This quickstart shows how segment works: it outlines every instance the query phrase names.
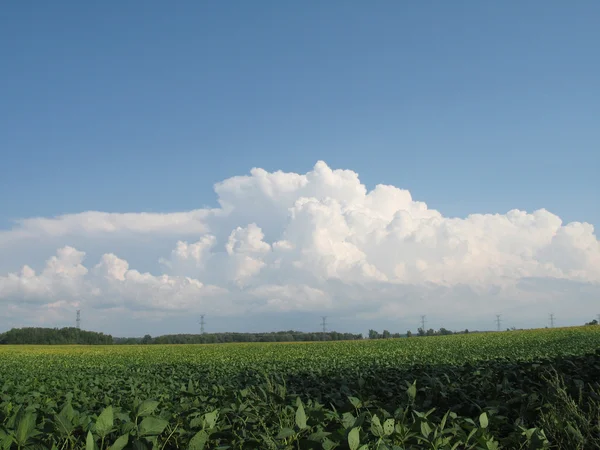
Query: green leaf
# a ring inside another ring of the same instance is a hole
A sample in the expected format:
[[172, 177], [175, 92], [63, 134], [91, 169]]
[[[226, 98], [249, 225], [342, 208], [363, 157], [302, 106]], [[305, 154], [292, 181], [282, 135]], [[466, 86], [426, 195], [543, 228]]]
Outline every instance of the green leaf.
[[214, 428], [216, 424], [218, 415], [218, 409], [204, 415], [205, 425], [210, 429]]
[[377, 415], [374, 415], [371, 420], [371, 430], [372, 434], [378, 437], [382, 437], [384, 434], [383, 428]]
[[347, 429], [354, 426], [356, 422], [356, 418], [352, 415], [352, 413], [347, 412], [342, 414], [342, 422], [345, 429]]
[[302, 402], [299, 402], [296, 412], [295, 417], [295, 422], [297, 426], [301, 429], [303, 429], [307, 428], [307, 421], [305, 411]]
[[360, 442], [360, 428], [356, 427], [351, 430], [348, 434], [348, 444], [350, 448], [350, 450], [356, 450], [359, 448]]
[[35, 429], [36, 415], [30, 412], [29, 412], [22, 416], [18, 425], [15, 437], [16, 442], [20, 446], [24, 446], [28, 440], [30, 438], [38, 434]]
[[412, 385], [408, 388], [406, 392], [411, 402], [415, 402], [414, 401], [416, 397], [417, 390], [416, 385], [416, 380], [415, 380]]
[[121, 450], [123, 449], [127, 446], [128, 442], [129, 436], [128, 434], [125, 434], [121, 436], [109, 447], [109, 450]]
[[385, 421], [383, 425], [383, 429], [385, 436], [389, 436], [389, 435], [393, 434], [394, 430], [394, 424], [395, 426], [394, 419], [390, 418]]
[[189, 423], [189, 426], [192, 428], [197, 428], [203, 425], [204, 419], [202, 416], [196, 416], [198, 417], [194, 417]]
[[493, 440], [489, 440], [491, 441], [486, 442], [487, 449], [490, 450], [498, 450], [499, 446], [498, 442]]
[[136, 413], [138, 417], [142, 417], [151, 415], [157, 408], [159, 404], [159, 402], [154, 400], [145, 400], [145, 401], [141, 403], [137, 409], [137, 413]]
[[91, 432], [92, 431], [88, 431], [86, 439], [86, 450], [95, 450], [95, 443], [94, 438]]
[[319, 430], [309, 436], [308, 439], [312, 441], [321, 442], [328, 436], [332, 434], [332, 433], [324, 431], [325, 430]]
[[285, 439], [295, 434], [295, 431], [292, 429], [288, 428], [284, 428], [282, 429], [281, 429], [276, 437], [278, 439]]
[[338, 446], [338, 444], [327, 438], [322, 442], [322, 446], [324, 450], [331, 450]]
[[428, 422], [426, 421], [422, 421], [420, 427], [422, 436], [426, 438], [430, 435], [431, 431], [431, 428]]
[[202, 430], [195, 434], [190, 441], [188, 445], [188, 450], [203, 450], [208, 440], [209, 436], [206, 432]]
[[479, 419], [480, 427], [484, 429], [488, 427], [488, 423], [489, 423], [487, 415], [484, 411], [479, 417]]
[[358, 409], [359, 408], [362, 406], [362, 401], [356, 397], [350, 396], [348, 398], [354, 408]]
[[113, 427], [114, 423], [114, 419], [113, 410], [112, 406], [107, 406], [101, 413], [98, 417], [96, 421], [95, 428], [96, 433], [102, 438], [106, 437], [111, 431]]
[[75, 418], [75, 413], [70, 403], [67, 403], [63, 408], [59, 414], [54, 416], [54, 422], [56, 426], [56, 430], [61, 434], [66, 436], [70, 436], [75, 428], [73, 422], [74, 416]]
[[140, 424], [139, 429], [140, 436], [154, 436], [158, 435], [163, 432], [166, 427], [168, 426], [168, 422], [165, 420], [160, 418], [149, 416], [151, 417], [145, 417]]
[[8, 450], [12, 444], [13, 442], [13, 438], [1, 429], [0, 430], [0, 449], [4, 449]]

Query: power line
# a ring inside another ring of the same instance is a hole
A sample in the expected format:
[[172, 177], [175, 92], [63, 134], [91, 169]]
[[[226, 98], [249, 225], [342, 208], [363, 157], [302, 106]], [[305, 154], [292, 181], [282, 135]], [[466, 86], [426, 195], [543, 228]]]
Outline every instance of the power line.
[[554, 328], [554, 324], [555, 318], [553, 313], [552, 312], [549, 316], [550, 323], [550, 327], [553, 328]]
[[325, 333], [327, 332], [327, 316], [321, 316], [322, 320], [321, 324], [322, 328], [322, 332]]
[[497, 331], [501, 331], [501, 314], [496, 314]]
[[76, 313], [76, 328], [80, 330], [81, 320], [80, 310], [77, 310]]
[[200, 327], [200, 334], [205, 334], [205, 314], [201, 314], [200, 317], [200, 323], [199, 321]]

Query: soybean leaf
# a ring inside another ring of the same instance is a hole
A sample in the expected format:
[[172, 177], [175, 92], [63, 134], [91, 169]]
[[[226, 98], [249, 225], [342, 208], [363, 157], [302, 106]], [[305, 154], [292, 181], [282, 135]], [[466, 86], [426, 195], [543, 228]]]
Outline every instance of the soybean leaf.
[[128, 444], [129, 434], [125, 434], [121, 436], [109, 447], [109, 450], [120, 450], [124, 449], [127, 445]]
[[389, 436], [389, 435], [393, 434], [394, 430], [394, 424], [395, 426], [394, 419], [390, 418], [385, 421], [383, 425], [383, 429], [385, 436]]
[[159, 418], [150, 416], [144, 418], [140, 424], [139, 429], [140, 436], [154, 436], [158, 435], [163, 432], [166, 427], [168, 426], [168, 422], [166, 420]]
[[415, 401], [417, 391], [416, 384], [416, 379], [406, 391], [410, 401], [413, 402]]
[[375, 415], [374, 415], [371, 420], [371, 431], [374, 435], [378, 437], [382, 437], [384, 434], [382, 424], [381, 426], [380, 419]]
[[95, 450], [95, 443], [94, 438], [91, 432], [92, 431], [88, 431], [86, 439], [86, 450]]
[[214, 428], [217, 422], [218, 410], [213, 411], [204, 415], [205, 425], [210, 429]]
[[207, 442], [209, 437], [207, 433], [203, 430], [195, 434], [190, 441], [188, 446], [188, 450], [203, 450]]
[[484, 429], [488, 427], [488, 423], [489, 423], [487, 415], [484, 411], [479, 417], [479, 419], [480, 427]]
[[96, 421], [95, 428], [96, 433], [102, 438], [106, 437], [111, 431], [113, 427], [114, 423], [113, 409], [112, 406], [107, 406], [101, 413]]
[[295, 434], [295, 431], [292, 429], [288, 428], [284, 428], [280, 430], [276, 438], [279, 439], [285, 439]]
[[25, 445], [30, 438], [35, 436], [39, 434], [35, 429], [36, 415], [30, 412], [29, 412], [20, 418], [15, 437], [17, 444], [21, 447]]
[[159, 404], [159, 402], [154, 400], [146, 400], [140, 404], [137, 409], [137, 413], [136, 413], [138, 417], [142, 417], [151, 415], [157, 408]]
[[348, 444], [350, 448], [350, 450], [357, 450], [360, 444], [360, 429], [357, 427], [351, 430], [348, 434]]
[[304, 429], [307, 428], [306, 416], [304, 408], [302, 402], [299, 402], [296, 412], [295, 416], [295, 420], [296, 424], [300, 429]]

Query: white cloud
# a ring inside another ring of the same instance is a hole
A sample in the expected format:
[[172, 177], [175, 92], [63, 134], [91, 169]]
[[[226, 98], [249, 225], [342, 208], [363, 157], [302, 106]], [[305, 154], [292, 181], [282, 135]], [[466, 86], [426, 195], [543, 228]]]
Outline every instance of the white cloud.
[[318, 312], [330, 309], [332, 305], [330, 296], [322, 290], [303, 285], [263, 285], [250, 290], [251, 295], [266, 302], [259, 306], [264, 310], [287, 311], [314, 311]]
[[[499, 309], [523, 308], [522, 315], [538, 314], [539, 308], [560, 307], [560, 298], [570, 299], [570, 312], [575, 308], [582, 283], [594, 292], [600, 292], [600, 244], [590, 223], [563, 223], [559, 217], [543, 209], [530, 213], [514, 210], [504, 214], [473, 214], [465, 218], [449, 218], [413, 199], [409, 191], [381, 184], [368, 192], [354, 171], [331, 169], [321, 161], [306, 175], [253, 169], [249, 175], [230, 178], [214, 186], [221, 208], [162, 214], [121, 214], [90, 212], [50, 218], [36, 218], [20, 221], [12, 230], [0, 231], [0, 249], [36, 247], [40, 242], [59, 240], [63, 245], [38, 275], [33, 269], [40, 260], [0, 277], [0, 306], [14, 316], [21, 302], [31, 302], [61, 311], [80, 304], [93, 308], [119, 308], [138, 311], [149, 310], [183, 314], [209, 310], [222, 315], [242, 314], [252, 308], [262, 311], [335, 311], [341, 315], [363, 314], [361, 305], [368, 305], [369, 317], [416, 314], [420, 311], [463, 311], [484, 315]], [[146, 236], [145, 243], [172, 236], [172, 251], [153, 265], [156, 275], [131, 269], [128, 262], [115, 256], [130, 236]], [[91, 243], [101, 241], [107, 248], [97, 266], [84, 265], [84, 253], [67, 245], [74, 235]], [[544, 293], [543, 280], [561, 280], [572, 289], [563, 289], [562, 297]], [[587, 308], [588, 300], [582, 301], [581, 308]]]
[[186, 272], [190, 270], [194, 272], [204, 269], [211, 255], [211, 249], [216, 245], [216, 238], [212, 235], [208, 234], [201, 237], [199, 241], [190, 244], [186, 241], [177, 241], [175, 249], [171, 253], [171, 257], [169, 260], [162, 258], [160, 260], [161, 264], [178, 273]]
[[206, 231], [205, 218], [211, 214], [212, 210], [196, 210], [187, 212], [156, 214], [158, 213], [111, 213], [91, 211], [75, 214], [62, 215], [54, 218], [45, 218], [39, 217], [20, 220], [12, 230], [0, 231], [0, 248], [17, 240], [81, 235], [89, 237], [96, 237], [102, 235], [119, 233], [176, 234], [196, 234]]

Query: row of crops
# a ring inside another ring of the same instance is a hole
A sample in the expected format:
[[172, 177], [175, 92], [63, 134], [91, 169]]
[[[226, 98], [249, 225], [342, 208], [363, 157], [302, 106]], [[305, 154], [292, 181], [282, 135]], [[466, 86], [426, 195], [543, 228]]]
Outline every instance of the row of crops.
[[46, 448], [51, 449], [260, 449], [485, 449], [600, 448], [600, 327], [590, 327], [387, 340], [281, 344], [238, 344], [211, 346], [4, 346], [0, 348], [0, 449]]

